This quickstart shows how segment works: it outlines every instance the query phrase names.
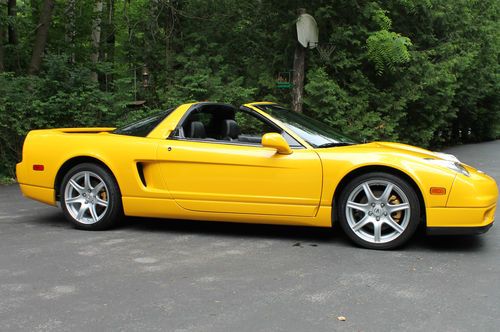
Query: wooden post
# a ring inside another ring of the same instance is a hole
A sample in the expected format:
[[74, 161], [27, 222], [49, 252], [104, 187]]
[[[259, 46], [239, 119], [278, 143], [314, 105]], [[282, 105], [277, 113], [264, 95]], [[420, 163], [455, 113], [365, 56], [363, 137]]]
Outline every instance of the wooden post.
[[[292, 81], [293, 85], [292, 92], [292, 110], [299, 113], [302, 113], [303, 95], [304, 86], [305, 70], [305, 56], [306, 50], [297, 40], [295, 50], [294, 56], [293, 71], [293, 77]], [[297, 9], [298, 16], [306, 13], [306, 9], [302, 8]]]

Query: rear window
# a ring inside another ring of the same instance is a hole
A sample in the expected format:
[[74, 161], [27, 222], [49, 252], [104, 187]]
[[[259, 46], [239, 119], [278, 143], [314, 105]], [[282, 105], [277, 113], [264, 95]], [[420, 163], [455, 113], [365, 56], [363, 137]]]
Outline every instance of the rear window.
[[113, 131], [114, 134], [125, 135], [132, 136], [145, 137], [174, 110], [172, 108], [165, 111], [146, 118], [124, 126]]

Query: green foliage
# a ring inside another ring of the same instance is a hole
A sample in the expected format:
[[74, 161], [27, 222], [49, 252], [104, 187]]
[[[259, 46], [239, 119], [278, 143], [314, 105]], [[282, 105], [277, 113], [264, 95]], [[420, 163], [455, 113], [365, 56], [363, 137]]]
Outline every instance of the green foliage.
[[[26, 76], [40, 11], [39, 1], [17, 1], [17, 18], [8, 18], [5, 11], [0, 13], [0, 27], [7, 38], [6, 25], [12, 22], [20, 41], [15, 45], [4, 42], [4, 63], [7, 73], [0, 74], [0, 174], [13, 175], [13, 166], [19, 159], [23, 138], [29, 130], [37, 128], [72, 126], [115, 126], [184, 102], [208, 100], [238, 104], [256, 100], [269, 100], [288, 105], [291, 100], [289, 91], [275, 89], [276, 73], [291, 69], [296, 42], [295, 31], [296, 8], [304, 5], [292, 0], [245, 2], [230, 0], [212, 0], [104, 1], [98, 64], [91, 63], [91, 38], [95, 0], [76, 1], [74, 39], [68, 39], [70, 29], [67, 2], [56, 2], [42, 69], [38, 76]], [[333, 43], [336, 47], [329, 61], [322, 61], [313, 49], [306, 54], [305, 112], [346, 133], [368, 140], [396, 140], [427, 147], [486, 140], [500, 137], [499, 63], [500, 45], [500, 3], [496, 0], [426, 0], [354, 1], [307, 1], [307, 10], [318, 21], [321, 43]], [[145, 100], [145, 107], [133, 110], [125, 106], [135, 100]], [[149, 72], [148, 83], [144, 86], [142, 73], [145, 65]], [[91, 80], [92, 69], [98, 74], [98, 82]]]
[[124, 112], [124, 104], [120, 94], [112, 94], [103, 92], [89, 78], [89, 71], [84, 68], [73, 68], [69, 66], [66, 58], [57, 56], [47, 56], [45, 63], [46, 69], [44, 76], [17, 76], [10, 73], [0, 74], [0, 155], [1, 165], [0, 173], [13, 175], [13, 164], [21, 158], [21, 148], [24, 137], [29, 130], [54, 127], [80, 127], [100, 125], [113, 125]]
[[377, 3], [370, 3], [367, 7], [367, 15], [371, 15], [371, 19], [376, 23], [380, 30], [370, 34], [366, 41], [368, 51], [367, 55], [369, 60], [373, 62], [378, 75], [382, 75], [385, 69], [393, 71], [396, 66], [406, 63], [410, 60], [410, 54], [408, 48], [412, 44], [410, 39], [401, 35], [402, 34], [390, 31], [392, 25], [392, 21], [387, 15], [389, 11], [381, 9]]
[[382, 75], [385, 67], [392, 70], [398, 65], [408, 62], [410, 59], [410, 54], [407, 47], [411, 45], [410, 39], [397, 33], [385, 30], [381, 30], [372, 34], [366, 41], [368, 50], [368, 58], [374, 62], [377, 74]]
[[13, 178], [8, 176], [2, 175], [0, 175], [0, 185], [8, 185], [13, 184], [17, 181]]
[[367, 112], [369, 106], [368, 101], [365, 96], [360, 96], [350, 95], [349, 92], [339, 86], [337, 82], [329, 77], [324, 68], [321, 67], [316, 69], [311, 70], [307, 73], [308, 77], [308, 82], [305, 88], [306, 95], [305, 104], [313, 117], [323, 120], [334, 128], [352, 136], [362, 136], [361, 139], [370, 140], [379, 137], [377, 129], [384, 125], [379, 113], [375, 112]]

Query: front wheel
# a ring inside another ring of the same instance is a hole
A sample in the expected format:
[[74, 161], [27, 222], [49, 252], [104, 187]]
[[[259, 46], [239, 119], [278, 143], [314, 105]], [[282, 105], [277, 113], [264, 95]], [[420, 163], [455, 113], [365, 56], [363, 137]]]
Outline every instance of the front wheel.
[[82, 163], [72, 168], [64, 177], [60, 188], [61, 202], [62, 209], [65, 216], [76, 228], [87, 230], [100, 230], [107, 229], [115, 225], [122, 213], [121, 196], [118, 186], [113, 176], [104, 168], [98, 165], [90, 163]]
[[380, 172], [375, 172], [362, 175], [349, 182], [340, 195], [339, 204], [339, 220], [341, 226], [349, 238], [358, 245], [371, 249], [393, 249], [407, 242], [417, 229], [420, 218], [420, 204], [415, 190], [404, 180], [394, 175]]

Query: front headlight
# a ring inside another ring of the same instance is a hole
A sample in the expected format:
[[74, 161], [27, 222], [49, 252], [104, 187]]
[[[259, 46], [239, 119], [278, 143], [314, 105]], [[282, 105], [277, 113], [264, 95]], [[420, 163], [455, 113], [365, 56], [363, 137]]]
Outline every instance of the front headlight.
[[425, 160], [433, 164], [448, 168], [464, 175], [470, 177], [470, 175], [468, 171], [459, 163], [461, 162], [450, 160], [445, 160], [439, 159], [425, 158]]

